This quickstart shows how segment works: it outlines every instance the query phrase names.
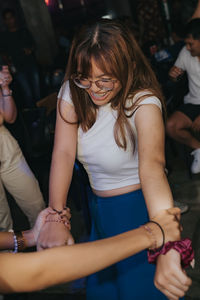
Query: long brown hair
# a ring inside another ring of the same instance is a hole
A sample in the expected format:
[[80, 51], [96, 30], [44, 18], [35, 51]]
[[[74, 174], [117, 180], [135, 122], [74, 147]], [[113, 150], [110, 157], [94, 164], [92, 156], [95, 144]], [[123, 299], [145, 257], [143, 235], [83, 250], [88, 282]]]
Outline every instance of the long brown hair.
[[133, 115], [134, 111], [138, 108], [141, 98], [132, 101], [132, 105], [127, 107], [127, 99], [132, 99], [136, 93], [147, 90], [145, 97], [154, 95], [159, 98], [164, 108], [164, 103], [161, 91], [157, 79], [148, 62], [138, 45], [130, 29], [119, 21], [107, 20], [104, 19], [91, 25], [85, 25], [76, 35], [73, 40], [71, 48], [67, 67], [66, 71], [65, 80], [69, 80], [70, 88], [72, 99], [78, 119], [78, 121], [83, 130], [86, 131], [92, 127], [96, 120], [96, 115], [98, 107], [92, 102], [87, 92], [77, 87], [72, 80], [72, 76], [78, 72], [85, 77], [91, 76], [91, 60], [93, 59], [99, 68], [106, 74], [112, 74], [112, 76], [120, 81], [122, 87], [118, 94], [111, 100], [111, 107], [119, 113], [115, 125], [114, 134], [117, 145], [125, 149], [127, 148], [127, 141], [126, 137], [127, 133], [132, 141], [134, 141], [134, 134], [128, 119]]

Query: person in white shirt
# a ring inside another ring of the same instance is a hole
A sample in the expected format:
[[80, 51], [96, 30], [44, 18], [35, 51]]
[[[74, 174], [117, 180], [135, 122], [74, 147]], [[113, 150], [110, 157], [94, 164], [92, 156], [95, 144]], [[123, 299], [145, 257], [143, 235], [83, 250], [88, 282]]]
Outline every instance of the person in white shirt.
[[191, 171], [194, 175], [200, 172], [200, 141], [194, 136], [193, 132], [200, 132], [200, 18], [195, 18], [190, 21], [186, 26], [185, 31], [185, 45], [181, 51], [174, 65], [169, 71], [169, 75], [174, 81], [186, 71], [188, 79], [188, 84], [189, 92], [184, 97], [184, 102], [169, 118], [166, 125], [167, 134], [175, 140], [188, 146], [193, 150], [191, 153], [194, 157], [191, 167]]
[[[92, 192], [89, 204], [92, 224], [90, 240], [97, 240], [116, 235], [139, 226], [155, 216], [160, 210], [169, 208], [173, 206], [173, 197], [165, 173], [164, 143], [165, 135], [162, 113], [165, 109], [161, 91], [155, 75], [139, 47], [130, 29], [121, 22], [110, 20], [101, 20], [93, 24], [83, 26], [74, 38], [70, 52], [65, 79], [58, 96], [58, 104], [55, 139], [51, 168], [50, 181], [49, 205], [60, 215], [64, 210], [71, 180], [76, 156], [83, 165], [88, 174]], [[148, 264], [146, 252], [142, 252], [109, 268], [90, 276], [87, 281], [87, 299], [108, 299], [112, 300], [121, 299], [148, 299], [150, 295], [152, 300], [159, 300], [169, 298], [175, 300], [183, 296], [188, 287], [188, 277], [181, 267], [180, 254], [172, 249], [165, 255], [160, 255], [157, 261], [156, 273], [153, 265]], [[70, 231], [62, 224], [58, 224], [52, 219], [44, 224], [38, 239], [38, 249], [43, 249], [65, 244], [72, 244], [73, 240]], [[153, 282], [155, 273], [155, 280], [156, 289]]]

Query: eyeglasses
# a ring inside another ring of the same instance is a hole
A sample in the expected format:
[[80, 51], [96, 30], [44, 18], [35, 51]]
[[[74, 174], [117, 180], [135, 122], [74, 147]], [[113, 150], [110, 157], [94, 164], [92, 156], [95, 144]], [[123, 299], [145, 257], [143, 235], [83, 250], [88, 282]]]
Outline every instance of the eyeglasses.
[[95, 83], [98, 88], [105, 91], [109, 91], [113, 90], [114, 86], [114, 83], [118, 80], [104, 79], [93, 81], [86, 78], [84, 78], [80, 76], [75, 76], [77, 77], [72, 77], [72, 78], [74, 82], [79, 88], [88, 89], [91, 87], [92, 83]]

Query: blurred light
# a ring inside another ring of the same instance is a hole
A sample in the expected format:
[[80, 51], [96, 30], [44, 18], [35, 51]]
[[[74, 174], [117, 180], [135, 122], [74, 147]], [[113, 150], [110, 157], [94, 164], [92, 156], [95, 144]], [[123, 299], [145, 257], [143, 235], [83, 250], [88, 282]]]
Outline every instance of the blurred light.
[[85, 4], [84, 0], [80, 0], [80, 2], [81, 6], [85, 6]]
[[112, 19], [113, 17], [113, 15], [112, 14], [108, 14], [101, 17], [103, 19]]
[[61, 0], [58, 0], [58, 5], [60, 10], [61, 9], [62, 10], [63, 9], [63, 5]]
[[105, 19], [114, 19], [116, 16], [115, 12], [112, 10], [108, 10], [106, 15], [104, 15], [100, 18]]
[[50, 1], [51, 0], [45, 0], [46, 5], [48, 6]]

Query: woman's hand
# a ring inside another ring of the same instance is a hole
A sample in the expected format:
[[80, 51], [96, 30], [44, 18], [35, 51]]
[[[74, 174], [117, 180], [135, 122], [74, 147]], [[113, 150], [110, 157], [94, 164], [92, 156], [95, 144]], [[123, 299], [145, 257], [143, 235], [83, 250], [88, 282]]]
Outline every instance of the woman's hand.
[[37, 250], [40, 251], [49, 248], [66, 245], [70, 245], [74, 244], [74, 240], [71, 234], [69, 229], [62, 223], [51, 221], [53, 222], [49, 222], [45, 223], [40, 232], [37, 242]]
[[184, 74], [184, 70], [183, 70], [180, 68], [176, 66], [174, 66], [170, 69], [169, 74], [170, 78], [175, 81], [179, 79]]
[[35, 245], [37, 242], [37, 240], [41, 229], [45, 223], [46, 219], [46, 218], [49, 214], [51, 210], [52, 209], [48, 207], [48, 208], [45, 209], [40, 212], [37, 218], [34, 226], [31, 230], [32, 233], [35, 241]]
[[[175, 241], [180, 240], [180, 229], [181, 227], [179, 222], [180, 218], [180, 209], [178, 208], [171, 208], [169, 209], [160, 211], [152, 220], [160, 224], [160, 225], [164, 231], [165, 237], [165, 243], [169, 241]], [[161, 246], [163, 242], [163, 238], [162, 233], [160, 229], [156, 224], [150, 223], [149, 222], [149, 226], [153, 228], [152, 229], [156, 237], [157, 247]]]
[[181, 267], [181, 260], [180, 255], [176, 250], [172, 249], [164, 255], [160, 255], [157, 260], [156, 271], [154, 281], [155, 286], [171, 300], [179, 300], [180, 297], [183, 297], [189, 288], [192, 282], [185, 272]]
[[8, 66], [2, 66], [2, 70], [0, 72], [0, 84], [2, 89], [8, 88], [8, 87], [12, 80], [12, 77], [9, 71]]

